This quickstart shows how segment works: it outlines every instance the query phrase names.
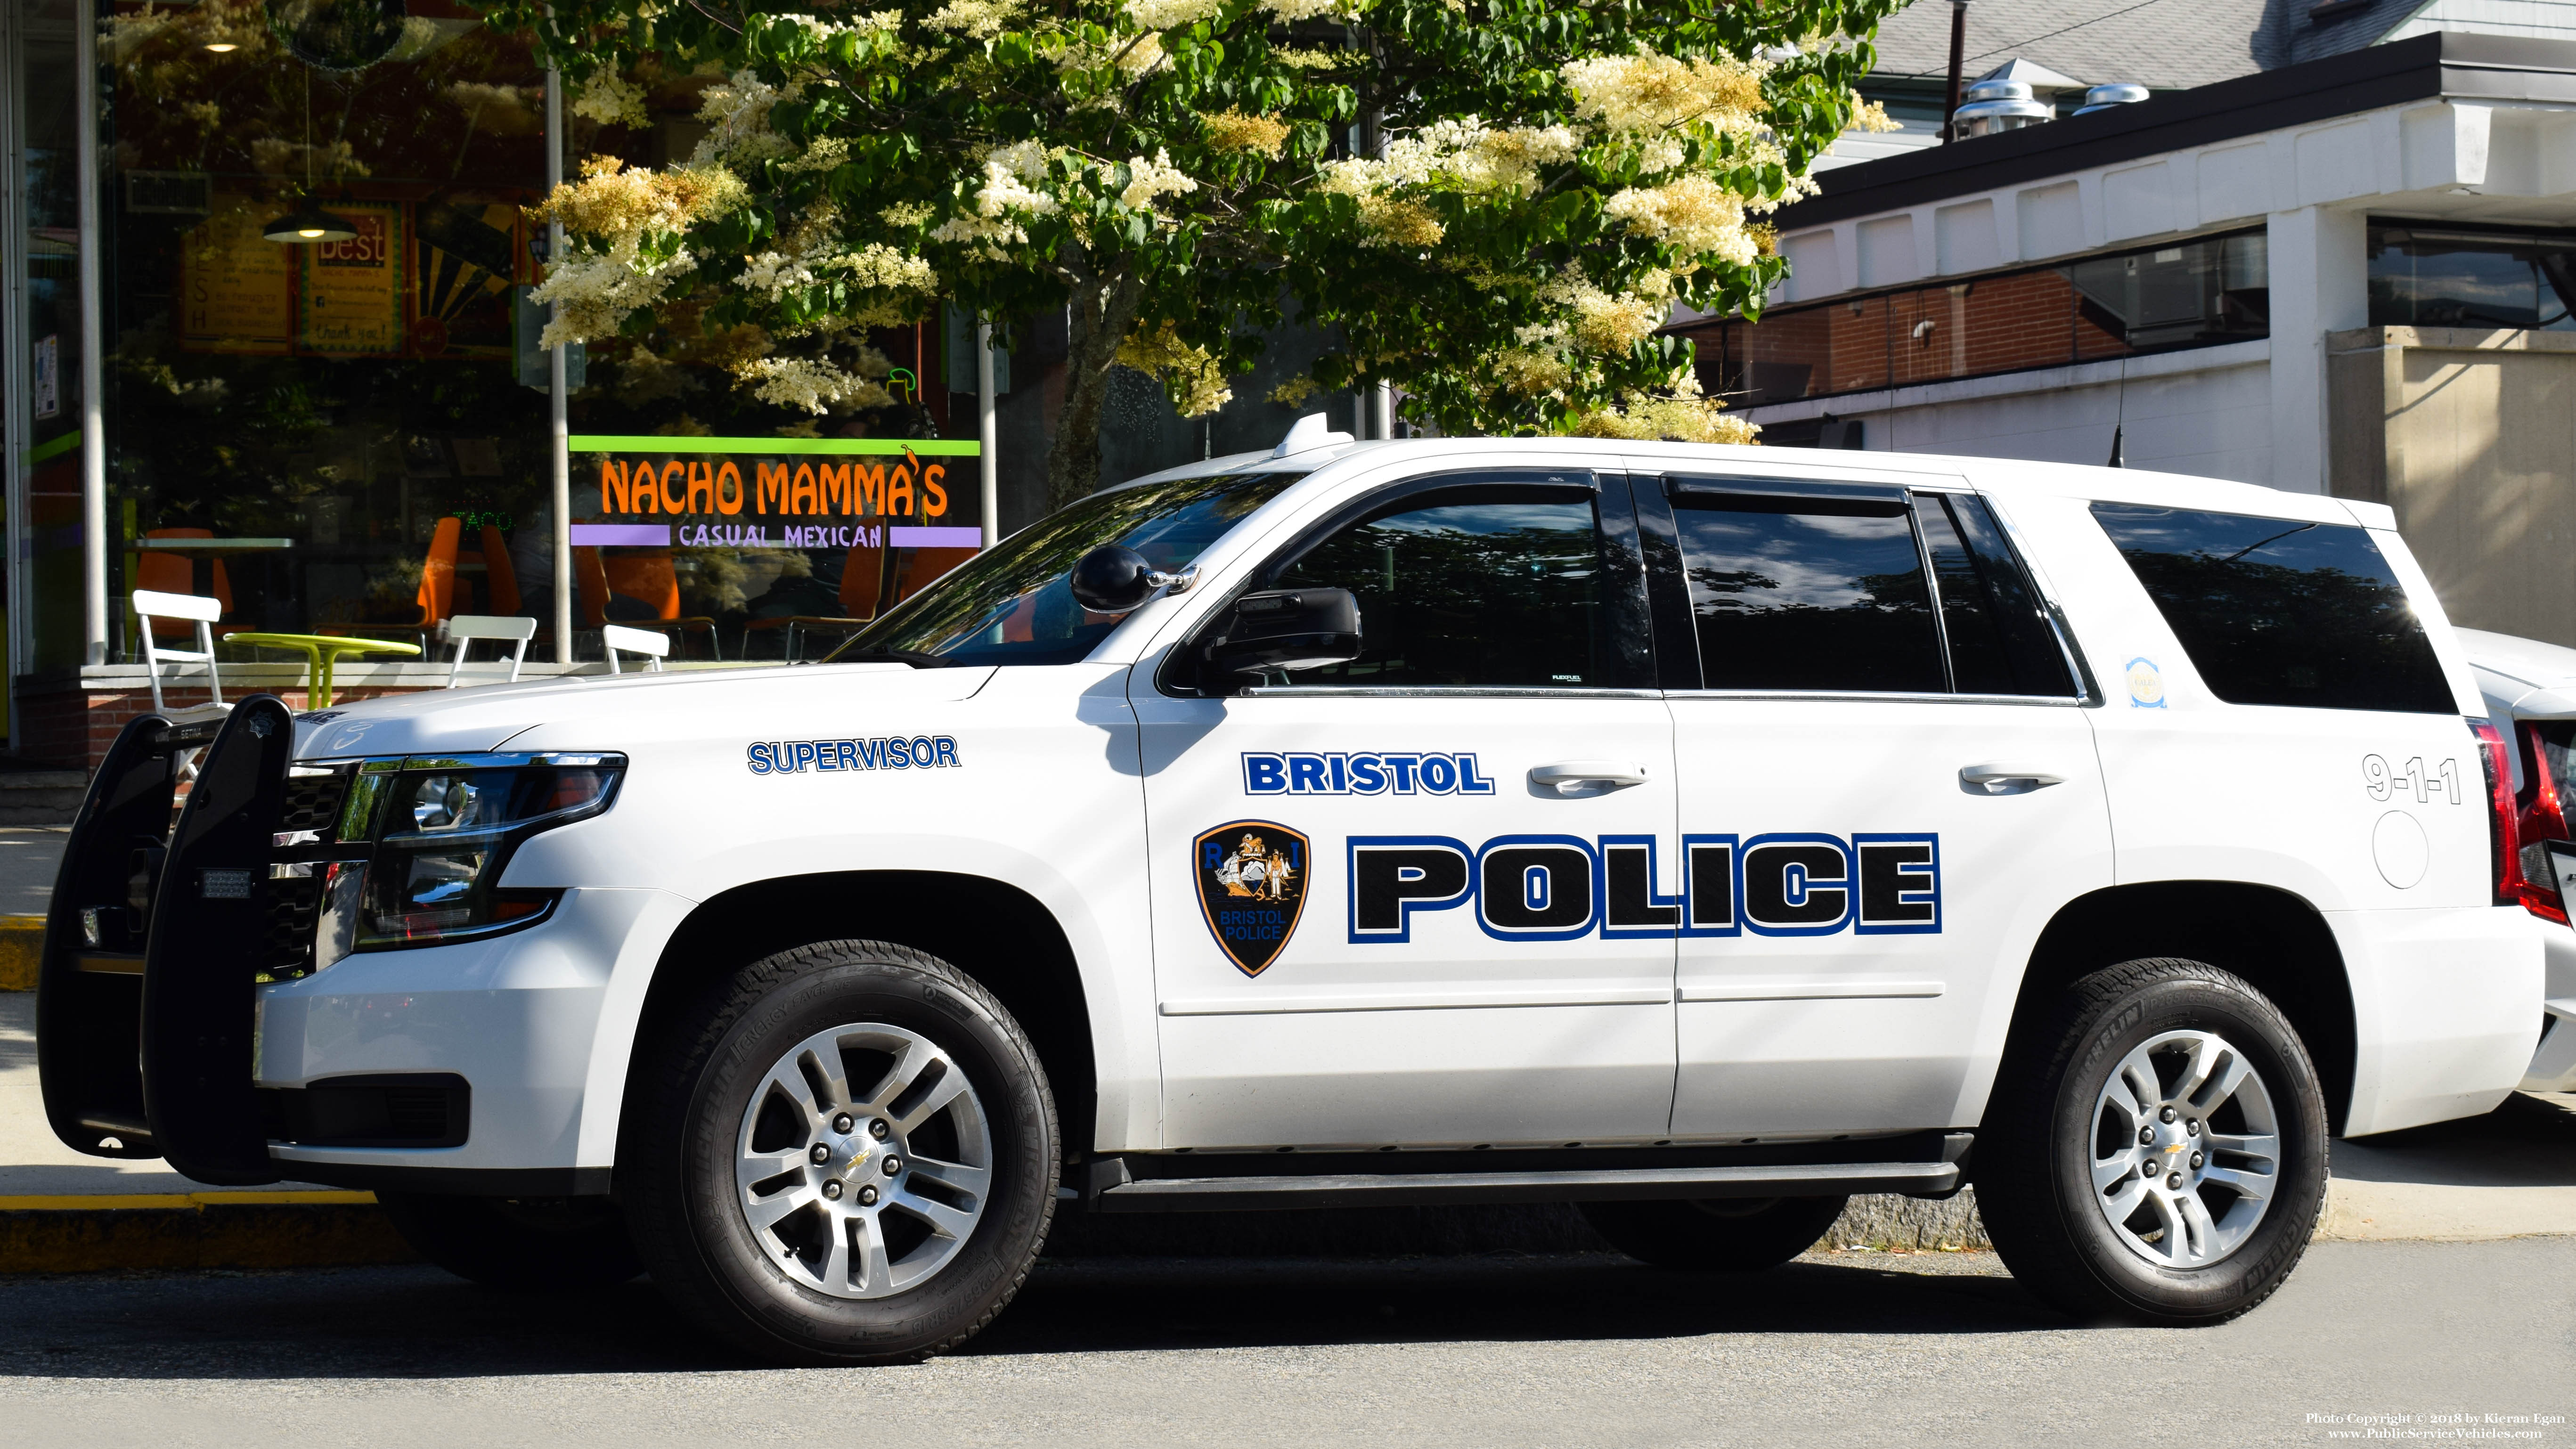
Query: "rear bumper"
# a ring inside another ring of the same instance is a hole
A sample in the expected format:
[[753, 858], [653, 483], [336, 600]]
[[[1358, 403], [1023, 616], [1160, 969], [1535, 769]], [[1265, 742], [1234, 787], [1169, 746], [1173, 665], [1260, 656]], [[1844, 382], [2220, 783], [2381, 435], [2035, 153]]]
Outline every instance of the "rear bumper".
[[2531, 917], [2534, 932], [2540, 939], [2544, 955], [2544, 997], [2542, 1008], [2546, 1023], [2519, 1087], [2527, 1091], [2576, 1091], [2576, 929]]
[[2485, 1113], [2516, 1088], [2530, 1066], [2541, 1011], [2544, 946], [2533, 926], [2546, 925], [2514, 906], [2325, 913], [2345, 959], [2354, 1002], [2355, 1072], [2345, 1135], [2359, 1136]]
[[648, 951], [662, 917], [686, 911], [681, 898], [649, 889], [569, 889], [547, 921], [518, 933], [444, 946], [355, 954], [306, 979], [259, 988], [255, 1079], [261, 1088], [306, 1088], [337, 1077], [433, 1073], [461, 1076], [469, 1086], [474, 1114], [463, 1144], [451, 1147], [323, 1146], [271, 1142], [270, 1157], [296, 1179], [376, 1187], [559, 1193], [599, 1190], [610, 1162], [632, 1017], [626, 996], [639, 998], [649, 964], [621, 984], [620, 966], [631, 945]]

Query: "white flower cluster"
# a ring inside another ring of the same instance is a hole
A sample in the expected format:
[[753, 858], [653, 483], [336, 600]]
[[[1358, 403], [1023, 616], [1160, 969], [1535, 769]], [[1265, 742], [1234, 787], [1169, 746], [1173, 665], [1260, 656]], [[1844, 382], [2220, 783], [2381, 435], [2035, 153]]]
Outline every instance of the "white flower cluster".
[[1171, 163], [1167, 149], [1158, 148], [1157, 156], [1150, 161], [1140, 156], [1131, 158], [1127, 162], [1130, 179], [1119, 195], [1120, 204], [1131, 209], [1152, 212], [1154, 200], [1161, 196], [1186, 194], [1198, 190], [1198, 183]]
[[796, 99], [802, 88], [792, 85], [783, 89], [770, 86], [747, 69], [704, 91], [697, 119], [711, 126], [692, 154], [690, 165], [755, 164], [760, 160], [794, 155], [797, 149], [791, 141], [768, 128], [767, 121], [771, 108], [780, 101]]
[[607, 125], [641, 128], [651, 125], [644, 87], [620, 77], [613, 71], [603, 68], [582, 84], [571, 106], [573, 114]]
[[828, 22], [810, 14], [789, 14], [778, 16], [779, 20], [795, 24], [809, 33], [819, 44], [841, 34], [892, 32], [899, 28], [903, 18], [903, 11], [895, 9], [857, 15], [847, 22]]
[[1364, 7], [1364, 0], [1265, 0], [1260, 8], [1284, 23], [1292, 24], [1329, 15], [1345, 19], [1355, 19]]
[[1022, 7], [1018, 0], [950, 0], [942, 8], [924, 19], [922, 23], [928, 27], [980, 40], [993, 38], [1021, 16]]
[[1023, 141], [989, 151], [983, 161], [983, 183], [976, 194], [974, 212], [955, 216], [931, 233], [932, 240], [951, 242], [982, 242], [988, 255], [998, 255], [1001, 245], [1025, 243], [1028, 239], [1020, 218], [1053, 214], [1062, 208], [1055, 197], [1034, 187], [1049, 180], [1046, 148], [1033, 141]]
[[1683, 163], [1685, 139], [1713, 140], [1726, 135], [1749, 137], [1761, 130], [1761, 79], [1768, 69], [1767, 62], [1696, 58], [1687, 60], [1643, 50], [1627, 56], [1599, 57], [1566, 63], [1558, 72], [1576, 99], [1577, 114], [1612, 137], [1635, 146], [1642, 170], [1667, 171]]
[[1158, 31], [1184, 27], [1215, 15], [1222, 7], [1223, 0], [1126, 0], [1125, 14], [1139, 30]]
[[659, 302], [677, 278], [695, 269], [696, 259], [683, 247], [659, 261], [640, 257], [632, 240], [605, 252], [573, 252], [550, 265], [545, 281], [529, 293], [530, 301], [559, 308], [540, 336], [539, 347], [547, 349], [616, 334], [626, 315]]
[[734, 369], [737, 380], [749, 386], [755, 398], [778, 406], [797, 407], [819, 415], [836, 405], [846, 408], [882, 407], [893, 401], [881, 384], [839, 366], [826, 358], [792, 357], [759, 357], [739, 362]]
[[1745, 201], [1704, 175], [1688, 173], [1653, 188], [1626, 188], [1613, 195], [1603, 206], [1604, 217], [1626, 223], [1629, 232], [1678, 248], [1696, 257], [1715, 256], [1734, 265], [1752, 265], [1759, 251], [1744, 225]]
[[1361, 158], [1325, 163], [1320, 185], [1326, 192], [1358, 196], [1390, 188], [1432, 186], [1474, 194], [1505, 193], [1526, 197], [1540, 189], [1539, 167], [1572, 159], [1580, 149], [1581, 138], [1568, 127], [1492, 128], [1471, 116], [1436, 122], [1419, 133], [1390, 139], [1381, 158]]

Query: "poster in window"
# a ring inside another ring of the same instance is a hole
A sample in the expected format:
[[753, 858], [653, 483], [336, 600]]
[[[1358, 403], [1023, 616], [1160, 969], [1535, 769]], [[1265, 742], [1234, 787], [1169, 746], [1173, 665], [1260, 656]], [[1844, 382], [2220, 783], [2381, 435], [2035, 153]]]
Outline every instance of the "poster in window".
[[412, 217], [416, 278], [409, 332], [411, 352], [421, 357], [504, 360], [512, 354], [511, 285], [524, 255], [521, 213], [515, 201], [502, 196], [453, 194], [419, 203]]
[[60, 360], [59, 333], [45, 337], [36, 343], [33, 352], [33, 417], [40, 421], [53, 419], [60, 414]]
[[180, 257], [181, 346], [184, 351], [282, 355], [292, 351], [295, 249], [264, 239], [262, 218], [249, 197], [234, 192], [215, 195], [212, 214], [184, 235]]
[[333, 356], [397, 356], [405, 350], [403, 228], [401, 203], [332, 202], [329, 209], [352, 222], [358, 233], [350, 239], [294, 246], [300, 257], [297, 349], [303, 353]]

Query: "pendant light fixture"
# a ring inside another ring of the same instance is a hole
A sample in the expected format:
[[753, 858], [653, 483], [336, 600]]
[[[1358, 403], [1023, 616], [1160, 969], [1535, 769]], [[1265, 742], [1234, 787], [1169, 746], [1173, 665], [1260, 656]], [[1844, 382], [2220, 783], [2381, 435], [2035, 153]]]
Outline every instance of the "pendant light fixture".
[[311, 77], [309, 67], [305, 76], [305, 105], [307, 169], [308, 173], [304, 204], [264, 224], [262, 236], [268, 241], [284, 244], [310, 244], [355, 239], [358, 230], [354, 222], [323, 209], [312, 200], [314, 189], [311, 104]]

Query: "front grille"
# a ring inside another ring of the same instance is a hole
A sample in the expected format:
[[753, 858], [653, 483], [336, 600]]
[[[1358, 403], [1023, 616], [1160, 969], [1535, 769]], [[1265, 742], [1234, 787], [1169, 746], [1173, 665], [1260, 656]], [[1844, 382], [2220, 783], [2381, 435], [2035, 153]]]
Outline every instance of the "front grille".
[[321, 881], [316, 877], [269, 880], [266, 900], [268, 963], [258, 979], [263, 982], [299, 979], [310, 974]]
[[[266, 884], [267, 948], [257, 982], [295, 980], [311, 974], [315, 923], [320, 899], [320, 877], [271, 878]], [[282, 862], [331, 855], [342, 807], [352, 778], [351, 771], [341, 767], [325, 773], [303, 774], [290, 771], [275, 828], [280, 834], [311, 830], [321, 837], [318, 844], [280, 847], [274, 857]]]
[[322, 831], [326, 841], [332, 838], [351, 776], [346, 769], [338, 769], [325, 774], [299, 776], [291, 774], [283, 797], [281, 818], [276, 828], [281, 832], [308, 830]]

